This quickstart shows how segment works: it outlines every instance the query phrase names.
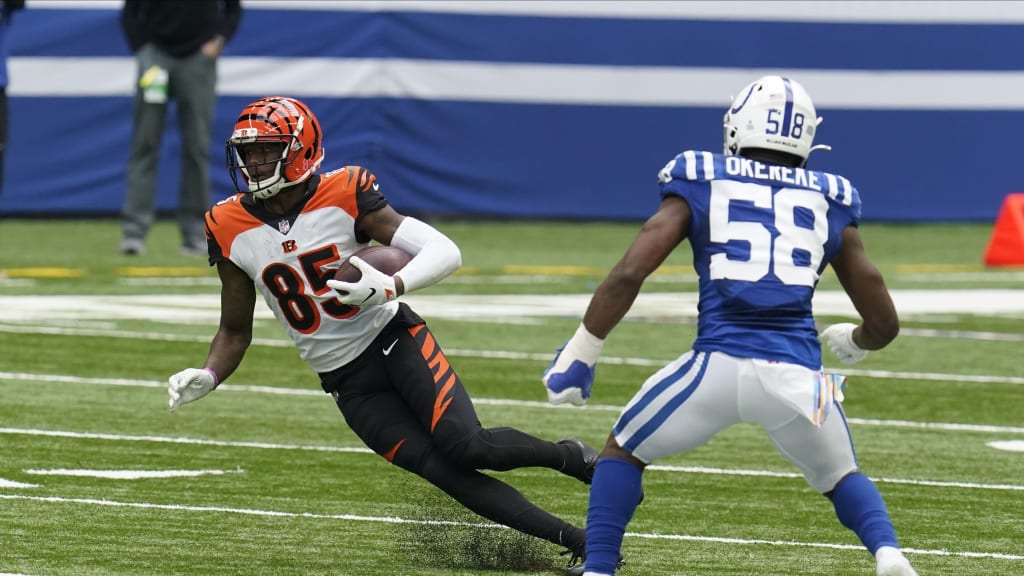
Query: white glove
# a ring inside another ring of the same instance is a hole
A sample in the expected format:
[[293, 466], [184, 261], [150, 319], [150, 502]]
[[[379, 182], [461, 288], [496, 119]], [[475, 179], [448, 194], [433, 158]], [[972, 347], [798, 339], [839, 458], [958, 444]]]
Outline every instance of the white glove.
[[353, 306], [366, 307], [385, 303], [398, 298], [394, 278], [380, 271], [356, 256], [351, 256], [350, 263], [361, 271], [361, 278], [356, 282], [347, 282], [331, 279], [327, 280], [327, 285], [339, 292], [338, 300], [345, 304]]
[[188, 368], [170, 377], [168, 381], [169, 409], [174, 412], [181, 404], [190, 402], [203, 397], [219, 385], [219, 380], [214, 371], [206, 368], [202, 369]]
[[546, 386], [549, 402], [556, 405], [568, 402], [576, 406], [583, 406], [590, 397], [595, 373], [595, 368], [605, 341], [593, 335], [581, 324], [572, 338], [565, 343], [558, 351], [550, 366], [543, 372], [542, 381]]
[[829, 326], [821, 333], [821, 337], [826, 343], [832, 352], [845, 364], [853, 364], [862, 360], [868, 355], [868, 351], [861, 348], [853, 341], [853, 332], [857, 325], [850, 323], [840, 323]]

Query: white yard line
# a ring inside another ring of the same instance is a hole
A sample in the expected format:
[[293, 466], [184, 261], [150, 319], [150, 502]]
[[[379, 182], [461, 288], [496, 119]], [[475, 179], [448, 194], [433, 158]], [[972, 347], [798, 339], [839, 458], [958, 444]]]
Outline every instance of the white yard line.
[[[365, 516], [350, 514], [326, 514], [310, 512], [294, 512], [218, 506], [198, 506], [141, 502], [122, 502], [105, 499], [69, 498], [54, 496], [36, 496], [0, 493], [0, 500], [24, 500], [52, 504], [95, 506], [212, 514], [229, 514], [296, 519], [337, 520], [349, 522], [367, 522], [389, 524], [414, 524], [432, 526], [460, 526], [503, 529], [507, 528], [494, 524], [412, 519], [390, 516]], [[674, 534], [627, 532], [627, 537], [655, 540], [671, 540], [755, 546], [822, 548], [863, 553], [864, 548], [858, 545], [838, 544], [823, 542], [808, 542], [699, 536], [683, 534]], [[925, 549], [903, 548], [903, 553], [915, 555], [980, 558], [1016, 561], [1024, 561], [1024, 555], [973, 551], [952, 551], [944, 549]]]
[[[325, 445], [304, 445], [214, 440], [194, 438], [145, 435], [129, 435], [98, 433], [89, 433], [59, 430], [26, 429], [5, 427], [0, 429], [0, 435], [9, 435], [134, 442], [147, 442], [169, 444], [212, 446], [248, 449], [327, 452], [334, 453], [374, 454], [367, 447], [348, 447]], [[741, 477], [767, 477], [801, 479], [801, 475], [794, 472], [783, 472], [763, 470], [729, 469], [686, 466], [652, 465], [646, 469], [653, 471], [677, 473], [734, 476]], [[1024, 491], [1024, 485], [1016, 484], [994, 484], [970, 482], [893, 478], [871, 478], [877, 483], [965, 489], [1012, 491]], [[25, 473], [36, 473], [26, 469]]]
[[[0, 382], [41, 382], [45, 383], [160, 388], [166, 387], [166, 382], [147, 380], [100, 377], [82, 377], [70, 375], [24, 373], [0, 371]], [[955, 423], [922, 422], [898, 420], [887, 420], [847, 418], [849, 424], [878, 427], [909, 428], [929, 430], [993, 433], [1024, 434], [1024, 427]], [[556, 407], [545, 401], [534, 401], [497, 398], [474, 398], [473, 402], [478, 405], [507, 406], [556, 410], [577, 410], [585, 412], [620, 413], [624, 406], [593, 403], [581, 408], [562, 405]], [[237, 384], [225, 384], [218, 387], [218, 392], [245, 393], [303, 396], [324, 398], [325, 394], [318, 388], [298, 388]], [[946, 375], [946, 379], [959, 381], [960, 376]]]
[[[180, 323], [217, 323], [220, 297], [216, 294], [177, 295], [116, 295], [94, 296], [55, 295], [45, 296], [0, 296], [0, 322], [51, 322], [55, 320], [97, 320], [133, 319]], [[557, 317], [581, 317], [590, 299], [590, 294], [531, 295], [438, 295], [412, 294], [402, 298], [427, 318], [478, 319]], [[891, 292], [898, 311], [904, 316], [927, 314], [965, 314], [996, 315], [1024, 313], [1024, 289], [977, 289], [937, 290], [895, 290]], [[627, 318], [695, 317], [698, 295], [695, 291], [666, 293], [644, 292], [633, 304]], [[818, 290], [814, 297], [814, 310], [817, 315], [856, 317], [856, 312], [845, 292], [833, 290]], [[258, 318], [271, 318], [269, 309], [259, 305], [255, 311]]]
[[99, 470], [95, 469], [74, 469], [58, 468], [56, 469], [26, 469], [22, 471], [27, 474], [42, 476], [56, 476], [85, 477], [118, 480], [129, 480], [163, 478], [193, 477], [207, 475], [218, 475], [242, 473], [242, 470], [223, 470], [217, 469], [195, 470], [150, 470], [116, 469]]
[[[41, 334], [71, 336], [89, 336], [143, 340], [208, 343], [212, 336], [146, 331], [123, 330], [108, 328], [95, 328], [76, 326], [42, 326], [35, 324], [0, 324], [0, 332], [28, 334]], [[967, 383], [999, 383], [1017, 385], [1024, 385], [1024, 377], [989, 375], [888, 371], [828, 367], [829, 371], [848, 376], [929, 381], [953, 381]], [[454, 348], [445, 348], [446, 353], [451, 356], [549, 362], [553, 356], [551, 352], [536, 353]], [[604, 356], [600, 362], [605, 365], [614, 364], [660, 367], [668, 363], [671, 359], [659, 359], [628, 357]], [[254, 338], [251, 344], [259, 346], [291, 348], [294, 344], [285, 338]], [[983, 334], [977, 339], [992, 340]]]

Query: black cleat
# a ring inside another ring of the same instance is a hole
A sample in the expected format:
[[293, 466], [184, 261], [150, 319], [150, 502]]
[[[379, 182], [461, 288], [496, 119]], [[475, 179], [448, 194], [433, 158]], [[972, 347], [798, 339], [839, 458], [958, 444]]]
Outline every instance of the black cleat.
[[[582, 441], [576, 438], [569, 437], [556, 442], [560, 444], [577, 447], [581, 450], [581, 454], [584, 464], [583, 470], [578, 474], [568, 474], [588, 485], [592, 484], [596, 465], [600, 453], [594, 448]], [[645, 498], [645, 493], [642, 487], [637, 505], [643, 502]]]
[[567, 474], [576, 478], [585, 484], [590, 485], [593, 479], [596, 464], [598, 459], [599, 453], [596, 449], [579, 439], [570, 437], [561, 440], [556, 443], [566, 445], [579, 450], [581, 457], [583, 466], [581, 471], [575, 474]]

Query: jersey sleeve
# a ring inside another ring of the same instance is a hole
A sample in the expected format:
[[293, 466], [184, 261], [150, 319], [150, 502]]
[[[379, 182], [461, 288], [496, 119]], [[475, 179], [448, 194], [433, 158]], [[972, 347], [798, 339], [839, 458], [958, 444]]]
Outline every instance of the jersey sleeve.
[[862, 208], [861, 199], [859, 192], [855, 187], [851, 186], [852, 203], [849, 209], [851, 224], [859, 227], [861, 219], [861, 212]]
[[210, 266], [222, 261], [230, 260], [232, 244], [238, 235], [263, 223], [247, 212], [242, 206], [242, 201], [245, 195], [240, 193], [220, 201], [205, 213], [205, 229], [208, 247]]
[[692, 205], [705, 203], [702, 199], [707, 196], [709, 187], [708, 181], [714, 177], [714, 157], [711, 153], [699, 151], [686, 151], [675, 156], [659, 173], [658, 177], [661, 198], [668, 196], [679, 196]]
[[367, 169], [362, 167], [349, 167], [355, 171], [354, 177], [355, 185], [355, 194], [358, 213], [357, 218], [357, 223], [365, 215], [380, 209], [388, 205], [387, 200], [380, 191], [380, 185], [374, 173]]
[[831, 206], [829, 213], [835, 215], [832, 224], [844, 227], [848, 225], [859, 227], [861, 220], [861, 200], [859, 192], [846, 178], [825, 173], [824, 178], [828, 185], [823, 192], [828, 198]]
[[357, 241], [361, 243], [369, 242], [371, 238], [359, 232], [362, 219], [368, 214], [388, 206], [388, 201], [380, 191], [380, 186], [375, 174], [366, 168], [354, 166], [350, 168], [355, 171], [355, 194], [357, 209], [357, 215], [355, 220], [356, 236]]
[[330, 205], [338, 206], [345, 210], [354, 220], [355, 236], [358, 242], [363, 243], [369, 242], [370, 238], [358, 232], [360, 223], [366, 215], [389, 205], [387, 199], [381, 194], [379, 184], [373, 172], [361, 166], [351, 165], [321, 175], [320, 189], [314, 202], [308, 205], [311, 208], [318, 208]]
[[210, 227], [211, 211], [207, 211], [204, 220], [204, 226], [207, 245], [209, 255], [208, 260], [210, 266], [215, 266], [217, 263], [226, 259], [223, 254], [223, 251], [217, 241]]

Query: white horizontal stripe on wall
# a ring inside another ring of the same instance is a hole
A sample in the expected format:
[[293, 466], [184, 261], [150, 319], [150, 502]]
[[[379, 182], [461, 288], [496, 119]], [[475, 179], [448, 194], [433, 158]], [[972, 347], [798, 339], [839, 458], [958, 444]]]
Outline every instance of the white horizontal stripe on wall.
[[[652, 18], [715, 20], [875, 23], [938, 23], [1011, 24], [1024, 23], [1024, 2], [997, 0], [933, 0], [929, 1], [877, 0], [778, 1], [764, 0], [709, 1], [699, 0], [635, 0], [627, 1], [581, 0], [541, 1], [529, 0], [242, 0], [243, 9], [404, 12], [419, 12], [566, 17]], [[30, 9], [97, 9], [120, 10], [123, 0], [28, 0], [26, 6]]]
[[[780, 73], [795, 78], [807, 87], [819, 109], [1006, 110], [1024, 110], [1024, 72], [783, 70], [718, 68], [628, 67], [439, 61], [429, 60], [224, 57], [219, 62], [218, 92], [223, 95], [253, 95], [285, 93], [299, 97], [387, 97], [429, 100], [587, 105], [726, 107], [735, 91], [759, 75]], [[133, 94], [135, 67], [132, 57], [58, 58], [17, 57], [9, 59], [10, 95], [14, 97], [125, 96]]]

